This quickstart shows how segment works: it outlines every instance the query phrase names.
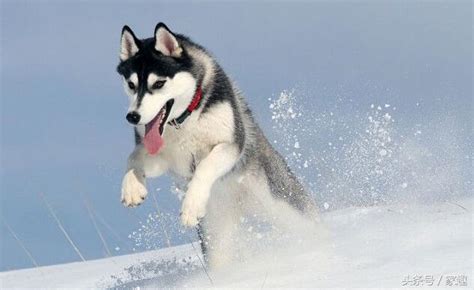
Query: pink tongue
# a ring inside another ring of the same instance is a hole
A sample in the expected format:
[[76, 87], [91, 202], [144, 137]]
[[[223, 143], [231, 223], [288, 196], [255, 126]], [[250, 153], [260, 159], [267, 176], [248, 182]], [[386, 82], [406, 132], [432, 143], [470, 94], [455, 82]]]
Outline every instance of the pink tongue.
[[163, 145], [163, 140], [159, 132], [160, 122], [165, 112], [161, 111], [160, 111], [158, 115], [151, 121], [145, 126], [145, 135], [143, 141], [143, 143], [149, 154], [153, 155], [157, 153]]

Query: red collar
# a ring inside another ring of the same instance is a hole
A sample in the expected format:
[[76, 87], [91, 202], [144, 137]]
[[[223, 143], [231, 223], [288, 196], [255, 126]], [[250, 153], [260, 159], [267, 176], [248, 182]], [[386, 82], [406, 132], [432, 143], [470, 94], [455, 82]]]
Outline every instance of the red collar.
[[200, 84], [197, 88], [195, 93], [191, 102], [185, 111], [178, 117], [170, 121], [169, 123], [176, 126], [177, 127], [182, 123], [183, 123], [186, 118], [198, 107], [202, 98], [202, 90]]
[[201, 86], [198, 86], [194, 96], [190, 104], [187, 109], [187, 111], [191, 112], [195, 110], [198, 106], [201, 100], [202, 96], [202, 91]]

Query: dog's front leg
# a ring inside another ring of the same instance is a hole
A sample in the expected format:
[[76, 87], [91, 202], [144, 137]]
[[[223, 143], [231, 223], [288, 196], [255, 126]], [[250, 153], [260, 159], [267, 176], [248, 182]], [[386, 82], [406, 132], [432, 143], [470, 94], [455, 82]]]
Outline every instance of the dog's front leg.
[[149, 155], [142, 144], [138, 144], [130, 155], [128, 161], [127, 171], [123, 179], [122, 183], [121, 200], [124, 205], [128, 207], [132, 207], [140, 205], [143, 202], [147, 195], [146, 182], [146, 177], [154, 177], [162, 175], [168, 168], [166, 161], [159, 155]]
[[196, 226], [200, 218], [205, 217], [207, 202], [214, 182], [227, 173], [234, 167], [239, 157], [239, 151], [237, 145], [233, 143], [220, 143], [213, 148], [207, 157], [202, 160], [198, 165], [192, 178], [188, 185], [188, 188], [182, 203], [181, 214], [181, 221], [184, 226]]

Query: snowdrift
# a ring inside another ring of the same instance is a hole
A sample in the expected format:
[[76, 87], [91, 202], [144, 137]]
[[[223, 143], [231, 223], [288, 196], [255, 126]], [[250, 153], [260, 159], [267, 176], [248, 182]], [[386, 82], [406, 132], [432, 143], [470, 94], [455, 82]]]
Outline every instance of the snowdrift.
[[46, 288], [69, 287], [92, 288], [169, 287], [250, 287], [254, 288], [279, 287], [413, 287], [421, 286], [472, 288], [473, 269], [472, 252], [472, 220], [473, 198], [435, 203], [429, 205], [405, 204], [386, 206], [354, 207], [323, 213], [323, 219], [331, 235], [326, 246], [316, 245], [294, 251], [264, 252], [247, 261], [234, 264], [224, 269], [205, 272], [198, 256], [199, 246], [190, 244], [154, 251], [105, 259], [0, 273], [1, 288], [42, 287]]

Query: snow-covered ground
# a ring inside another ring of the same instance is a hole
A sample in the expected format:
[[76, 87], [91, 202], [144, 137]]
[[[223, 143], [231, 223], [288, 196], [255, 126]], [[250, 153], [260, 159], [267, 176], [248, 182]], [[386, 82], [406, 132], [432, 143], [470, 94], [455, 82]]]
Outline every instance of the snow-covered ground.
[[473, 289], [473, 235], [472, 226], [473, 198], [436, 203], [428, 205], [403, 204], [369, 207], [347, 208], [324, 213], [323, 218], [330, 233], [329, 242], [325, 245], [318, 244], [296, 250], [278, 250], [271, 248], [247, 261], [234, 264], [224, 269], [205, 272], [198, 257], [198, 245], [187, 245], [137, 254], [97, 260], [6, 272], [0, 273], [1, 288], [40, 287], [48, 288], [65, 287], [96, 288], [125, 287], [157, 287], [161, 286], [182, 287], [250, 287], [254, 288], [281, 287], [433, 287]]

